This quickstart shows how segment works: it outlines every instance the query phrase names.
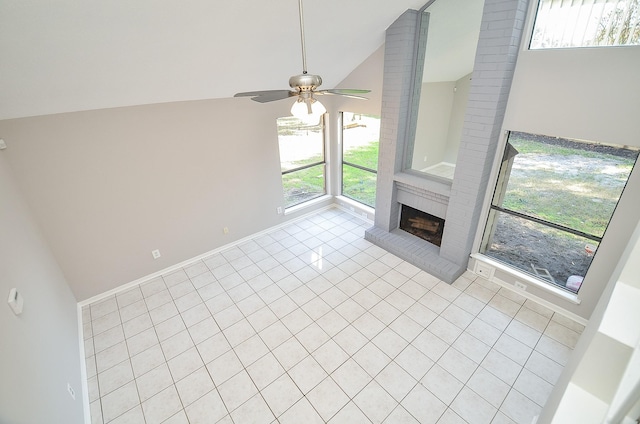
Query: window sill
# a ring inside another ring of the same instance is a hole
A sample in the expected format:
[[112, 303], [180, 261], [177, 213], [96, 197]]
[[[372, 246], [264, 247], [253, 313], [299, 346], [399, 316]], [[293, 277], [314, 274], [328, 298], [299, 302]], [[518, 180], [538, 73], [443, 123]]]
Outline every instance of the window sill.
[[314, 198], [305, 202], [290, 207], [285, 209], [284, 214], [285, 216], [303, 211], [308, 208], [316, 206], [333, 198], [334, 197], [330, 195], [326, 194], [319, 197]]
[[344, 208], [348, 209], [352, 213], [362, 218], [372, 221], [375, 214], [375, 209], [365, 204], [352, 199], [342, 195], [335, 196], [336, 203]]
[[[479, 253], [475, 253], [470, 256], [477, 261], [483, 263], [508, 274], [521, 282], [528, 284], [578, 306], [581, 302], [578, 295], [553, 286], [532, 276], [490, 258], [489, 257]], [[513, 285], [492, 276], [491, 276], [490, 280], [513, 289], [518, 292], [522, 293], [524, 291], [517, 288]]]

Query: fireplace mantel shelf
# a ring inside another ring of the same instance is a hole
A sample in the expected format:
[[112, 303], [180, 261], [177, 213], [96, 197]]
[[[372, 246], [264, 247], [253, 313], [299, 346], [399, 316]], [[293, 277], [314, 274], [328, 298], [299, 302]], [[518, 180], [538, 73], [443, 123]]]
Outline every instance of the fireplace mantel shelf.
[[394, 181], [425, 191], [431, 192], [440, 195], [447, 197], [450, 197], [451, 193], [451, 182], [443, 179], [442, 181], [436, 181], [436, 177], [427, 177], [423, 175], [418, 175], [411, 173], [402, 171], [394, 174]]

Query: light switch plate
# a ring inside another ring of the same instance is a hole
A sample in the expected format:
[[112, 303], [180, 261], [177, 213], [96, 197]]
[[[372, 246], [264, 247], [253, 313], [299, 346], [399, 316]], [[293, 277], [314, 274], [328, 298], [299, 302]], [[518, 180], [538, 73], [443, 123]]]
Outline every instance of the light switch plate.
[[23, 309], [23, 299], [19, 292], [18, 293], [16, 288], [11, 288], [8, 299], [8, 303], [15, 315], [20, 315]]

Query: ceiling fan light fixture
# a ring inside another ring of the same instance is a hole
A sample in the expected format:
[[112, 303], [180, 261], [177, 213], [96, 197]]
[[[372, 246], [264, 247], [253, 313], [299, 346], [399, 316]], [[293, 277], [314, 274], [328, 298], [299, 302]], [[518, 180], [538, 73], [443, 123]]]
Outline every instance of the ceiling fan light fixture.
[[299, 97], [294, 103], [291, 108], [291, 114], [305, 123], [310, 125], [314, 125], [318, 124], [322, 115], [326, 113], [326, 109], [321, 103], [312, 97], [305, 97], [307, 98]]

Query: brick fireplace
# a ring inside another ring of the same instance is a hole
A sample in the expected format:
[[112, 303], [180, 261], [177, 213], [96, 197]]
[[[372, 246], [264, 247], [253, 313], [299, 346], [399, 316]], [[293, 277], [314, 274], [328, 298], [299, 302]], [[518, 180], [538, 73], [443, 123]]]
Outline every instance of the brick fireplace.
[[[377, 183], [376, 211], [374, 226], [366, 231], [365, 238], [446, 282], [451, 283], [466, 270], [478, 226], [496, 151], [502, 129], [502, 123], [519, 47], [527, 6], [527, 0], [486, 0], [468, 102], [454, 177], [452, 182], [427, 177], [406, 169], [406, 152], [412, 147], [416, 129], [418, 104], [421, 84], [415, 83], [416, 74], [421, 82], [424, 63], [424, 52], [417, 46], [426, 43], [426, 31], [421, 23], [428, 16], [421, 12], [409, 10], [402, 15], [387, 29], [385, 47], [385, 64], [382, 101], [382, 115]], [[403, 204], [446, 221], [439, 246], [400, 229], [400, 214]]]

